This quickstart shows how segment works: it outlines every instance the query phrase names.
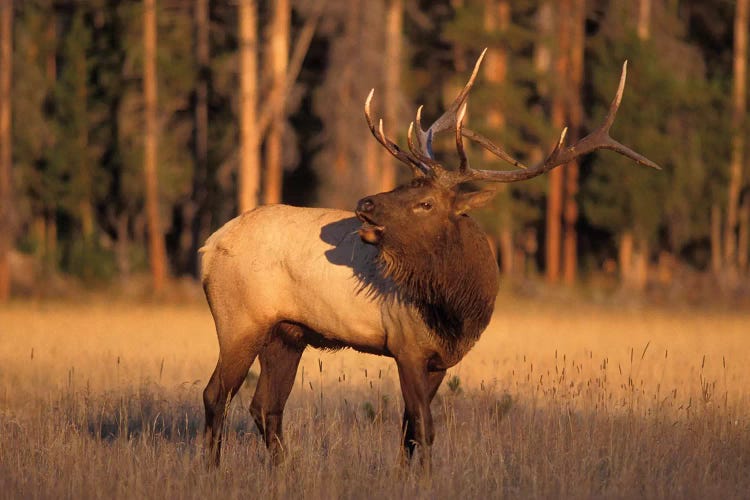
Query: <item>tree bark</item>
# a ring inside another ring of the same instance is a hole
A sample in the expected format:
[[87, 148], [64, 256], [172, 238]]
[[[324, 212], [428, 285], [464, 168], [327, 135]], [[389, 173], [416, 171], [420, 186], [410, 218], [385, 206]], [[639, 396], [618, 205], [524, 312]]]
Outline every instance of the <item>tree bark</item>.
[[739, 272], [744, 275], [747, 274], [748, 268], [748, 263], [750, 247], [750, 195], [746, 195], [742, 204], [739, 215], [738, 245], [737, 243], [738, 252], [737, 259]]
[[12, 188], [11, 98], [12, 84], [13, 1], [9, 0], [0, 0], [0, 302], [5, 302], [10, 298], [11, 284], [9, 256], [13, 246], [12, 201], [13, 197]]
[[658, 262], [658, 278], [659, 284], [663, 287], [668, 287], [672, 284], [675, 265], [675, 258], [670, 252], [663, 250], [659, 253]]
[[724, 230], [724, 265], [730, 273], [736, 269], [736, 259], [737, 253], [736, 236], [740, 190], [742, 186], [742, 174], [745, 147], [744, 126], [746, 107], [747, 40], [748, 20], [748, 0], [737, 0], [736, 6], [734, 28], [733, 81], [732, 108], [732, 131], [731, 152], [726, 220]]
[[260, 175], [259, 137], [257, 127], [257, 54], [258, 50], [257, 31], [257, 4], [255, 0], [239, 0], [239, 14], [240, 102], [239, 122], [240, 134], [240, 144], [238, 174], [238, 212], [242, 213], [256, 207], [258, 202], [258, 191]]
[[[554, 284], [559, 281], [560, 273], [561, 242], [564, 168], [553, 169], [549, 174], [546, 214], [546, 278], [548, 283]], [[565, 126], [566, 112], [565, 96], [568, 78], [570, 43], [570, 23], [569, 15], [572, 5], [572, 0], [560, 0], [557, 4], [557, 51], [555, 55], [554, 68], [555, 78], [558, 87], [553, 94], [551, 117], [554, 128], [559, 131]]]
[[364, 145], [364, 162], [366, 182], [366, 192], [377, 192], [380, 187], [379, 169], [382, 156], [381, 152], [382, 150], [377, 142], [368, 137]]
[[210, 231], [211, 212], [207, 205], [209, 188], [208, 141], [208, 79], [210, 68], [209, 17], [209, 0], [195, 0], [193, 8], [194, 50], [198, 70], [196, 79], [193, 124], [193, 142], [194, 166], [192, 197], [183, 204], [182, 214], [183, 220], [179, 244], [180, 250], [181, 269], [196, 276], [199, 272], [197, 251], [208, 236]]
[[[384, 56], [384, 122], [393, 130], [399, 130], [398, 125], [400, 121], [398, 116], [399, 106], [402, 54], [403, 10], [403, 0], [386, 0], [386, 30]], [[381, 191], [387, 191], [393, 189], [396, 185], [396, 160], [389, 156], [384, 156], [381, 178]]]
[[634, 240], [632, 232], [626, 230], [621, 235], [619, 245], [618, 260], [620, 275], [620, 280], [624, 287], [629, 287], [632, 282], [633, 271], [632, 268], [634, 248]]
[[633, 255], [632, 278], [632, 289], [639, 291], [645, 290], [648, 283], [648, 271], [649, 253], [648, 246], [645, 240], [639, 239]]
[[[552, 3], [547, 0], [540, 3], [536, 16], [535, 25], [538, 35], [535, 41], [533, 59], [534, 69], [539, 80], [538, 91], [543, 100], [549, 99], [550, 89], [549, 81], [552, 64], [552, 39], [555, 27], [555, 10]], [[538, 235], [535, 231], [530, 229], [525, 232], [523, 239], [526, 259], [524, 259], [523, 272], [526, 276], [539, 273], [536, 266], [539, 249]], [[534, 146], [530, 153], [530, 163], [535, 163], [542, 160], [546, 152], [539, 146]]]
[[[88, 154], [89, 150], [88, 125], [88, 113], [86, 109], [84, 112], [84, 126], [77, 138], [79, 151], [83, 153], [79, 161], [78, 169], [79, 168], [84, 196], [79, 202], [78, 210], [83, 238], [86, 244], [90, 244], [94, 234], [95, 217], [93, 203], [93, 167], [92, 162]], [[85, 108], [88, 97], [88, 91], [86, 79], [76, 81], [76, 98]], [[84, 53], [81, 58], [75, 61], [77, 74], [86, 75], [87, 69], [86, 59], [87, 55]]]
[[117, 268], [120, 281], [124, 284], [130, 279], [131, 267], [131, 262], [129, 249], [130, 245], [130, 241], [128, 233], [129, 219], [127, 211], [123, 211], [117, 215], [115, 227], [116, 235], [116, 241], [114, 251]]
[[167, 271], [165, 241], [160, 218], [159, 205], [157, 161], [158, 138], [159, 134], [157, 116], [156, 35], [156, 11], [155, 0], [144, 0], [143, 23], [144, 66], [143, 83], [145, 123], [144, 146], [145, 200], [148, 231], [150, 266], [154, 291], [159, 292], [163, 289], [166, 279]]
[[711, 269], [714, 275], [718, 277], [721, 273], [722, 267], [721, 232], [721, 221], [722, 217], [721, 213], [721, 209], [718, 203], [714, 203], [711, 208], [710, 236], [711, 258]]
[[[43, 209], [43, 213], [40, 216], [44, 222], [43, 269], [45, 273], [52, 273], [56, 271], [58, 267], [57, 242], [57, 220], [53, 209]], [[46, 55], [45, 68], [48, 88], [50, 93], [54, 89], [57, 82], [57, 63], [56, 59], [57, 21], [56, 16], [52, 15], [49, 20], [47, 27], [46, 36], [49, 49]], [[57, 141], [57, 137], [53, 137], [51, 141]], [[54, 147], [55, 142], [51, 142], [50, 147]]]
[[[549, 72], [552, 62], [552, 55], [550, 45], [548, 38], [552, 35], [554, 27], [554, 10], [550, 1], [544, 1], [541, 4], [536, 15], [536, 26], [538, 35], [534, 48], [534, 69], [540, 75], [545, 75]], [[541, 95], [547, 95], [549, 89], [546, 85], [542, 85], [540, 91]]]
[[[508, 277], [512, 277], [514, 266], [514, 251], [512, 227], [509, 207], [504, 207], [498, 218], [500, 261], [503, 274]], [[491, 34], [506, 32], [510, 24], [510, 4], [508, 0], [485, 0], [484, 25], [484, 30]], [[508, 65], [508, 51], [503, 48], [496, 48], [485, 55], [484, 73], [487, 81], [497, 85], [502, 85], [506, 80]], [[494, 106], [487, 110], [486, 118], [488, 127], [497, 132], [502, 132], [506, 125], [506, 117], [499, 107]], [[503, 191], [499, 196], [505, 196], [508, 188], [505, 184], [498, 185], [498, 190]], [[492, 161], [496, 157], [484, 150], [483, 155], [486, 160]]]
[[650, 38], [651, 26], [651, 8], [652, 0], [639, 0], [639, 7], [637, 29], [637, 35], [640, 40], [647, 40]]
[[[570, 139], [570, 144], [582, 136], [583, 111], [580, 97], [582, 89], [585, 27], [585, 0], [573, 0], [573, 9], [570, 14], [571, 50], [570, 54], [569, 83], [568, 90], [569, 94], [568, 107]], [[576, 225], [579, 212], [576, 197], [578, 190], [579, 168], [578, 161], [574, 160], [565, 167], [565, 205], [563, 214], [565, 227], [563, 246], [563, 280], [568, 286], [575, 283], [577, 271], [577, 238]]]
[[263, 198], [266, 204], [280, 203], [282, 199], [283, 166], [282, 161], [284, 123], [285, 119], [284, 107], [286, 92], [287, 65], [289, 54], [289, 33], [291, 18], [291, 9], [289, 0], [274, 0], [272, 18], [269, 25], [268, 32], [266, 72], [271, 78], [271, 94], [276, 96], [273, 113], [265, 143], [265, 162]]

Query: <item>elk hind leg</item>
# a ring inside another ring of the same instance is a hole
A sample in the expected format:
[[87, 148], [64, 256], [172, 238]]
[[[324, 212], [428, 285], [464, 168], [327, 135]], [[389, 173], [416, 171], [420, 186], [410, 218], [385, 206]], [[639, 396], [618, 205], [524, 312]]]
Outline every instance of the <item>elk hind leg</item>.
[[222, 346], [216, 367], [203, 393], [205, 416], [204, 446], [209, 452], [209, 461], [218, 466], [220, 458], [224, 419], [228, 405], [243, 383], [252, 364], [257, 354], [258, 348], [250, 337], [245, 337], [243, 341], [235, 342], [228, 346]]
[[303, 327], [288, 323], [281, 323], [275, 328], [263, 350], [259, 354], [261, 371], [254, 396], [251, 404], [250, 411], [270, 453], [274, 464], [278, 464], [283, 461], [285, 452], [283, 443], [282, 424], [284, 408], [293, 386], [301, 356], [305, 348], [305, 344], [302, 340], [303, 332]]

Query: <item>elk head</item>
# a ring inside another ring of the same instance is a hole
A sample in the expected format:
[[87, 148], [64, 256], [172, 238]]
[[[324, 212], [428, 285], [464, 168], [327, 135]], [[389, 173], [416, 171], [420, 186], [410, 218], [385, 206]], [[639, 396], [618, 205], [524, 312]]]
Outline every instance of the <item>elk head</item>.
[[[528, 168], [481, 134], [465, 128], [462, 124], [466, 109], [466, 102], [485, 54], [486, 48], [478, 59], [467, 83], [446, 111], [425, 131], [421, 126], [421, 106], [408, 130], [408, 151], [403, 150], [384, 134], [382, 120], [375, 126], [370, 109], [374, 88], [365, 101], [365, 116], [372, 134], [389, 153], [412, 169], [414, 180], [391, 191], [363, 198], [358, 202], [356, 213], [363, 224], [359, 231], [361, 239], [367, 243], [384, 247], [409, 245], [411, 249], [435, 251], [434, 247], [423, 249], [418, 247], [446, 240], [446, 231], [452, 231], [457, 219], [471, 209], [482, 206], [491, 200], [496, 191], [461, 192], [460, 186], [473, 181], [499, 182], [504, 183], [520, 181], [532, 178], [598, 149], [611, 149], [631, 159], [639, 164], [659, 169], [658, 165], [611, 138], [609, 132], [622, 98], [627, 70], [627, 60], [623, 65], [618, 89], [603, 123], [591, 133], [574, 144], [565, 147], [566, 127], [562, 132], [555, 146], [545, 160], [532, 168]], [[469, 138], [494, 155], [513, 165], [515, 169], [503, 171], [474, 169], [470, 167], [463, 145], [463, 137]], [[453, 128], [459, 161], [458, 169], [448, 170], [435, 159], [432, 149], [433, 138], [436, 134]], [[418, 227], [420, 231], [404, 231], [410, 227]]]

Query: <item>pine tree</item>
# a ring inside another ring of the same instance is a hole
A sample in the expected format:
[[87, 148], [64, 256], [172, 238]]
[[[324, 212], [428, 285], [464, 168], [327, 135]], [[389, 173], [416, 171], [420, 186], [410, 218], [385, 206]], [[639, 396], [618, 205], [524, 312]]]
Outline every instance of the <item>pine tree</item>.
[[[583, 113], [581, 99], [583, 80], [586, 0], [573, 0], [569, 14], [568, 27], [570, 31], [570, 50], [566, 106], [567, 110], [568, 142], [573, 143], [582, 137]], [[564, 167], [565, 182], [564, 191], [563, 219], [564, 223], [563, 244], [563, 280], [568, 285], [572, 285], [576, 280], [578, 265], [578, 246], [577, 225], [579, 212], [577, 198], [579, 186], [579, 160], [574, 160]]]
[[12, 216], [11, 210], [13, 197], [12, 184], [11, 118], [11, 90], [13, 41], [13, 6], [11, 1], [1, 1], [0, 6], [0, 302], [7, 301], [10, 295], [11, 275], [10, 277], [9, 254], [14, 245], [13, 239]]
[[57, 265], [57, 212], [65, 187], [63, 179], [52, 165], [56, 144], [56, 128], [54, 113], [57, 45], [56, 32], [57, 17], [50, 2], [30, 2], [24, 4], [17, 10], [15, 22], [18, 26], [14, 47], [15, 59], [13, 79], [25, 83], [13, 89], [12, 115], [24, 117], [23, 123], [14, 123], [12, 139], [15, 175], [19, 203], [15, 204], [18, 228], [22, 229], [28, 223], [32, 227], [22, 238], [21, 244], [42, 261], [47, 272]]
[[[610, 230], [617, 242], [621, 270], [625, 284], [637, 288], [646, 287], [648, 260], [653, 256], [663, 234], [671, 235], [668, 248], [672, 253], [681, 250], [678, 246], [696, 234], [696, 228], [685, 228], [686, 221], [698, 220], [710, 211], [697, 201], [707, 199], [705, 195], [708, 163], [701, 161], [708, 153], [697, 139], [706, 131], [712, 103], [707, 82], [701, 76], [705, 71], [700, 54], [685, 42], [683, 22], [672, 10], [660, 8], [650, 12], [651, 23], [658, 22], [661, 30], [648, 30], [638, 21], [638, 10], [628, 2], [615, 2], [599, 24], [599, 31], [589, 45], [595, 103], [594, 123], [604, 114], [621, 62], [629, 59], [628, 84], [613, 132], [638, 151], [645, 151], [652, 160], [664, 167], [664, 171], [657, 173], [630, 165], [617, 156], [595, 154], [585, 186], [584, 211], [590, 223]], [[695, 194], [686, 207], [684, 194]], [[651, 34], [645, 39], [641, 38], [644, 33]]]
[[143, 83], [145, 124], [144, 133], [144, 157], [145, 207], [148, 231], [149, 251], [149, 258], [152, 280], [152, 285], [155, 292], [160, 292], [164, 287], [167, 276], [167, 258], [159, 204], [159, 190], [157, 158], [159, 134], [159, 127], [157, 119], [157, 46], [156, 9], [155, 0], [144, 0], [143, 13]]
[[[489, 48], [483, 76], [475, 85], [470, 96], [468, 120], [472, 127], [522, 160], [531, 163], [539, 158], [538, 149], [540, 144], [546, 145], [554, 133], [543, 115], [540, 88], [550, 76], [536, 73], [531, 55], [534, 51], [536, 26], [539, 9], [535, 2], [466, 1], [456, 10], [454, 18], [446, 28], [447, 39], [460, 48], [466, 67], [484, 47]], [[543, 198], [545, 178], [538, 178], [531, 181], [504, 186], [490, 208], [477, 214], [500, 245], [500, 261], [505, 273], [510, 275], [514, 267], [525, 268], [520, 259], [516, 267], [514, 261], [517, 246], [535, 254], [535, 236], [541, 216], [540, 206]], [[474, 163], [481, 162], [481, 168], [507, 168], [506, 164], [495, 157], [475, 151], [472, 157]], [[445, 147], [449, 161], [453, 161], [454, 144], [448, 140]], [[454, 75], [456, 81], [465, 78], [465, 74]]]
[[741, 190], [743, 183], [743, 167], [745, 163], [745, 119], [747, 103], [747, 91], [748, 23], [750, 6], [748, 0], [737, 0], [734, 23], [734, 42], [732, 79], [733, 83], [732, 96], [732, 142], [726, 214], [726, 220], [724, 230], [724, 264], [728, 273], [734, 278], [737, 271], [737, 229]]
[[289, 55], [289, 46], [291, 15], [291, 9], [290, 0], [277, 0], [273, 2], [271, 18], [267, 28], [266, 54], [266, 74], [270, 76], [271, 93], [276, 96], [274, 106], [265, 141], [264, 177], [263, 199], [266, 204], [280, 203], [282, 199], [283, 162], [283, 136], [286, 123], [285, 109], [287, 68]]
[[[354, 0], [346, 3], [326, 3], [321, 31], [330, 41], [328, 63], [322, 84], [314, 96], [314, 110], [321, 120], [323, 128], [318, 138], [321, 148], [314, 161], [321, 181], [319, 196], [321, 204], [341, 208], [352, 208], [358, 198], [381, 187], [382, 163], [376, 159], [380, 157], [369, 143], [375, 142], [361, 117], [365, 99], [370, 89], [375, 88], [373, 103], [373, 115], [384, 116], [384, 65], [394, 63], [383, 58], [385, 7], [383, 1]], [[396, 139], [405, 137], [407, 116], [400, 112], [395, 115], [397, 122], [384, 122], [386, 133]]]
[[89, 140], [88, 81], [90, 68], [88, 58], [91, 41], [90, 31], [85, 19], [86, 13], [82, 7], [76, 7], [71, 14], [68, 27], [61, 36], [58, 58], [61, 63], [58, 69], [59, 73], [54, 90], [54, 122], [56, 126], [56, 141], [49, 159], [51, 169], [57, 173], [65, 192], [59, 192], [58, 207], [77, 222], [77, 233], [81, 235], [84, 242], [91, 242], [95, 228], [94, 204], [96, 203], [95, 188], [102, 185], [91, 157]]

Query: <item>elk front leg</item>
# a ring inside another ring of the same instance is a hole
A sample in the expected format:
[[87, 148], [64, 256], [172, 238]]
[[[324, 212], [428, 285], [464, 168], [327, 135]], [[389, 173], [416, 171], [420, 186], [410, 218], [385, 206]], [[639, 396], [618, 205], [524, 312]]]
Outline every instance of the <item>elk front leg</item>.
[[416, 447], [419, 446], [420, 462], [428, 472], [431, 465], [431, 446], [434, 440], [434, 430], [430, 404], [445, 374], [445, 371], [428, 372], [426, 361], [397, 360], [400, 381], [405, 407], [402, 427], [403, 439], [403, 452], [402, 456], [405, 463], [413, 457]]

